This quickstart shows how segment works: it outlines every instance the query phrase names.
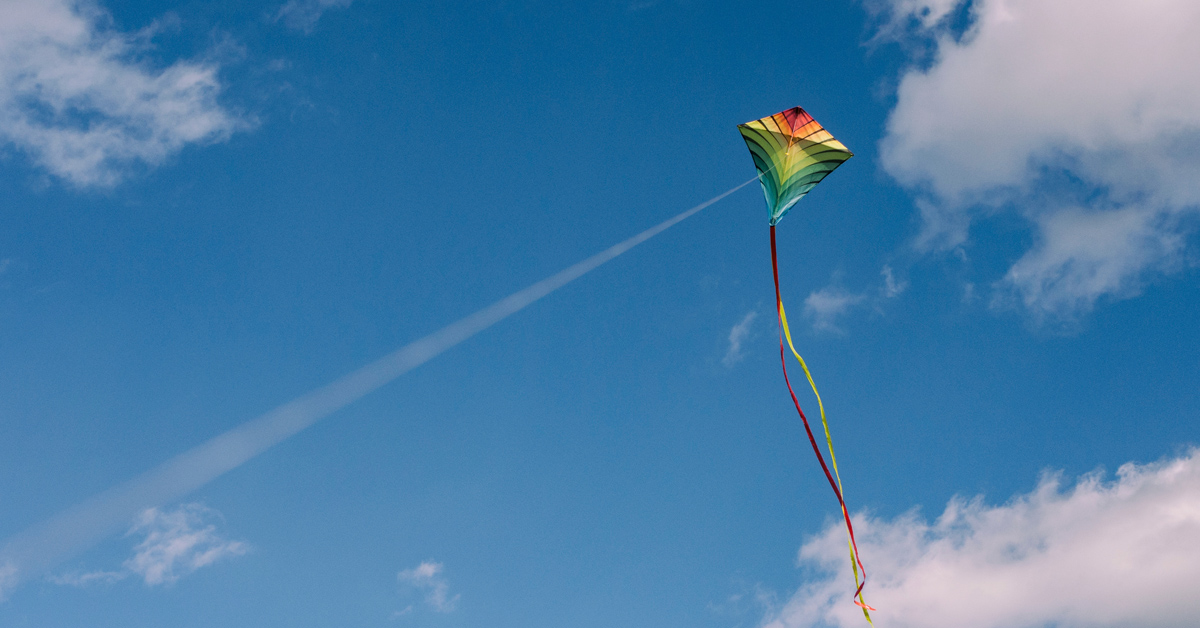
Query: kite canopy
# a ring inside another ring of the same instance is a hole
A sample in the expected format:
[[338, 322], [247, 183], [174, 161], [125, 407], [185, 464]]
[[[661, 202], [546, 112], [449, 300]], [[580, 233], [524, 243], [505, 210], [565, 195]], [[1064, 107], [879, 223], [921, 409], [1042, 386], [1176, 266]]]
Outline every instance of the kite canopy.
[[819, 182], [853, 154], [799, 106], [768, 117], [737, 126], [751, 153], [757, 169], [770, 214], [770, 225], [776, 225], [788, 211]]

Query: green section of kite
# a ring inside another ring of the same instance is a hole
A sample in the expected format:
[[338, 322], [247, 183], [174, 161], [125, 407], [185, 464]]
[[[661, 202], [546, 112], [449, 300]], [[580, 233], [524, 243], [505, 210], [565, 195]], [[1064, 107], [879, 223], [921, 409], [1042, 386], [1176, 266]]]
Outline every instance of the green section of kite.
[[797, 202], [830, 173], [854, 154], [827, 131], [802, 108], [795, 107], [770, 116], [737, 126], [750, 151], [757, 169], [770, 215], [770, 225], [776, 225]]

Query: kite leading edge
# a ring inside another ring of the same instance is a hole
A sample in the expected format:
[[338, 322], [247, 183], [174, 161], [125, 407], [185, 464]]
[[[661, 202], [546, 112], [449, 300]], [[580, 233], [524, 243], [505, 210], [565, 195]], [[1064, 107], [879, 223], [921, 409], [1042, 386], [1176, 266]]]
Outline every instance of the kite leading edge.
[[[777, 319], [780, 329], [780, 354], [785, 382], [818, 461], [839, 502], [847, 532], [851, 564], [856, 586], [854, 603], [861, 608], [868, 622], [872, 623], [869, 611], [876, 609], [867, 605], [863, 596], [867, 575], [860, 558], [851, 521], [846, 504], [822, 401], [806, 363], [794, 347], [780, 293], [775, 232], [776, 225], [799, 200], [830, 173], [854, 155], [799, 106], [738, 126], [755, 163], [770, 215], [770, 238], [772, 267], [776, 296]], [[827, 447], [832, 465], [831, 473], [807, 419], [790, 384], [786, 369], [785, 338], [787, 347], [798, 361], [817, 399]]]

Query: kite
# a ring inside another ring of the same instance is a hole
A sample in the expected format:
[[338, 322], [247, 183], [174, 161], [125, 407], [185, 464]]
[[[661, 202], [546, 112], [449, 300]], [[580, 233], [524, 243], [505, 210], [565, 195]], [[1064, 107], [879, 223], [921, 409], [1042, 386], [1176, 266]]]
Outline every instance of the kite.
[[[869, 611], [876, 610], [866, 604], [862, 592], [866, 582], [866, 571], [861, 562], [845, 500], [823, 404], [812, 376], [804, 360], [794, 347], [780, 293], [775, 231], [777, 224], [802, 197], [853, 154], [802, 108], [795, 107], [767, 117], [737, 126], [752, 155], [769, 211], [771, 257], [776, 296], [777, 319], [780, 330], [780, 353], [785, 382], [817, 458], [839, 502], [847, 532], [851, 564], [856, 586], [854, 603], [861, 608], [868, 622], [873, 625]], [[800, 364], [817, 399], [826, 442], [832, 467], [831, 473], [807, 419], [790, 384], [786, 369], [785, 337], [787, 346]]]

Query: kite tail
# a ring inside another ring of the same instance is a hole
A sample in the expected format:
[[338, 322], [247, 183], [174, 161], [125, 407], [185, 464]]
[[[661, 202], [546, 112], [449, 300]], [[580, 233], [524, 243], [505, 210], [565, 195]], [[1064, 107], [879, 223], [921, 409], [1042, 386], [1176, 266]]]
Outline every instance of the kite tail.
[[[823, 405], [813, 379], [803, 359], [795, 349], [788, 326], [779, 286], [775, 231], [775, 225], [770, 225], [772, 267], [776, 294], [777, 316], [781, 331], [780, 344], [781, 363], [786, 384], [797, 411], [801, 419], [813, 450], [839, 502], [847, 531], [851, 565], [857, 587], [853, 598], [855, 604], [861, 608], [868, 622], [873, 626], [869, 611], [876, 609], [866, 604], [862, 591], [865, 586], [867, 577], [865, 568], [861, 562], [850, 517], [843, 496], [842, 486]], [[790, 384], [786, 369], [785, 336], [787, 345], [802, 367], [818, 401], [821, 419], [833, 468], [832, 474], [827, 466], [807, 419]], [[860, 570], [862, 575], [861, 583], [859, 577]]]

